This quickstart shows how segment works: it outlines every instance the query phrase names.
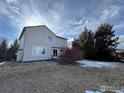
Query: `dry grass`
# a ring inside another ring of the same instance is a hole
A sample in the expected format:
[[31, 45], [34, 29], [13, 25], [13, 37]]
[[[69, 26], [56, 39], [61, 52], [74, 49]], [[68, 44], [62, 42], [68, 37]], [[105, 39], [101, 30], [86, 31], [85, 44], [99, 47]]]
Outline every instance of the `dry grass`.
[[96, 90], [100, 90], [100, 86], [104, 86], [102, 85], [109, 86], [113, 86], [119, 89], [123, 86], [122, 85], [124, 86], [124, 63], [120, 68], [112, 69], [108, 69], [104, 68], [100, 69], [96, 68], [87, 68], [81, 67], [77, 65], [60, 65], [53, 62], [52, 63], [40, 62], [37, 62], [33, 63], [22, 63], [14, 65], [6, 65], [0, 66], [0, 93], [84, 93], [82, 92], [88, 89]]

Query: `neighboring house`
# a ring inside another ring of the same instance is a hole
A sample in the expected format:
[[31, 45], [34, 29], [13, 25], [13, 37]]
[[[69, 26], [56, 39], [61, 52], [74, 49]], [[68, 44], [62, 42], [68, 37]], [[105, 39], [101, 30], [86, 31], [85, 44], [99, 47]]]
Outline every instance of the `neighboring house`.
[[42, 26], [34, 26], [24, 27], [19, 39], [19, 49], [17, 55], [17, 61], [30, 61], [41, 60], [45, 60], [58, 57], [63, 50], [64, 49], [67, 47], [67, 39], [57, 36], [46, 26], [44, 25], [40, 25]]
[[117, 53], [119, 57], [123, 57], [124, 59], [124, 49], [116, 49], [116, 53]]

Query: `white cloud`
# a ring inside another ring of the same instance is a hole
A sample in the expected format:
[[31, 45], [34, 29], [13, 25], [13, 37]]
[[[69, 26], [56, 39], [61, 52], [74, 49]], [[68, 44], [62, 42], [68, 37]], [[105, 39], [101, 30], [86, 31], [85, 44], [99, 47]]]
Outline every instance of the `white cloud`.
[[124, 22], [121, 22], [121, 23], [114, 25], [114, 29], [118, 30], [123, 29], [124, 29]]
[[121, 7], [114, 5], [113, 4], [110, 8], [110, 13], [111, 15], [109, 16], [114, 17], [118, 15], [119, 15], [119, 14]]
[[[118, 16], [120, 11], [120, 7], [115, 5], [110, 5], [109, 8], [103, 9], [99, 17], [98, 18], [94, 17], [87, 18], [88, 20], [88, 22], [86, 22], [85, 26], [89, 27], [88, 28], [93, 30], [94, 32], [98, 26], [103, 23], [106, 23], [108, 20], [109, 18], [109, 20]], [[101, 11], [97, 12], [100, 13], [100, 12]]]
[[[11, 21], [15, 28], [16, 26], [18, 29], [17, 34], [16, 34], [18, 38], [19, 36], [21, 31], [24, 26], [28, 26], [41, 25], [47, 25], [47, 26], [52, 28], [52, 27], [54, 28], [55, 27], [54, 24], [58, 22], [60, 20], [59, 15], [55, 10], [51, 9], [49, 9], [48, 13], [49, 13], [48, 17], [46, 14], [41, 14], [42, 8], [41, 10], [36, 7], [34, 3], [36, 2], [34, 1], [25, 2], [29, 4], [27, 4], [23, 3], [23, 0], [19, 2], [18, 0], [6, 0], [6, 2], [0, 1], [1, 4], [0, 9], [0, 14], [2, 14], [10, 18], [13, 21]], [[45, 13], [44, 10], [43, 12]]]
[[[120, 11], [120, 7], [115, 5], [110, 5], [109, 8], [103, 9], [102, 12], [98, 18], [94, 17], [92, 17], [88, 18], [88, 20], [87, 24], [84, 25], [88, 27], [88, 28], [93, 30], [94, 32], [98, 26], [103, 23], [105, 23], [109, 20], [118, 16]], [[118, 25], [116, 28], [119, 27]], [[121, 24], [121, 26], [122, 26], [122, 25]]]
[[2, 1], [0, 1], [0, 14], [8, 15], [9, 13], [7, 9], [8, 8], [7, 4]]
[[104, 10], [103, 10], [102, 14], [100, 18], [102, 20], [108, 20], [106, 19], [110, 18], [114, 17], [118, 15], [120, 10], [120, 7], [115, 5], [111, 5], [110, 7]]
[[[83, 17], [81, 20], [73, 22], [72, 20], [73, 25], [78, 26], [79, 26], [79, 25], [83, 27], [87, 26], [88, 28], [93, 30], [94, 32], [98, 26], [103, 23], [106, 23], [108, 19], [109, 19], [109, 20], [118, 16], [120, 11], [120, 7], [116, 5], [110, 5], [108, 8], [104, 9], [102, 9], [102, 13], [101, 11], [97, 11], [97, 13], [101, 13], [100, 16], [97, 18], [93, 16], [88, 18], [87, 16], [87, 18]], [[87, 21], [82, 21], [85, 20]]]
[[69, 37], [68, 42], [70, 42], [74, 41], [74, 38], [70, 38]]
[[28, 17], [24, 18], [23, 23], [22, 21], [23, 25], [24, 26], [31, 26], [40, 25], [44, 24], [43, 20], [39, 17], [35, 15], [31, 15]]
[[17, 3], [17, 0], [7, 0], [5, 1], [9, 4], [13, 3]]
[[120, 43], [124, 43], [124, 35], [120, 35], [119, 38], [118, 42]]
[[81, 21], [77, 21], [72, 24], [72, 25], [76, 26], [83, 25], [88, 23], [88, 20], [84, 20], [83, 22], [83, 18]]
[[[120, 6], [115, 5], [111, 5], [111, 0], [107, 1], [109, 0], [102, 1], [102, 3], [97, 7], [93, 7], [92, 11], [90, 10], [90, 6], [83, 6], [83, 4], [82, 3], [80, 8], [77, 8], [79, 6], [69, 6], [71, 5], [70, 2], [69, 2], [65, 0], [57, 1], [55, 0], [54, 2], [50, 0], [43, 1], [41, 0], [37, 2], [34, 0], [1, 0], [0, 3], [1, 4], [0, 9], [0, 14], [4, 15], [10, 18], [14, 27], [17, 27], [18, 30], [16, 34], [15, 32], [15, 36], [19, 36], [21, 31], [24, 26], [41, 25], [46, 25], [54, 32], [58, 35], [62, 36], [66, 36], [69, 37], [69, 35], [73, 35], [70, 37], [74, 37], [77, 38], [75, 36], [80, 34], [80, 31], [81, 33], [86, 25], [89, 29], [91, 29], [96, 30], [97, 26], [105, 22], [109, 19], [113, 19], [119, 15], [120, 13]], [[115, 28], [121, 29], [119, 28], [124, 28], [124, 23], [119, 23], [121, 24], [115, 25]], [[77, 9], [78, 9], [80, 10], [77, 11]], [[93, 6], [93, 4], [90, 5]], [[95, 13], [95, 17], [94, 15]], [[80, 4], [79, 5], [80, 7]], [[75, 11], [76, 10], [76, 13]], [[90, 11], [87, 11], [88, 10]]]
[[120, 49], [124, 49], [124, 43], [120, 43], [117, 48]]
[[74, 40], [74, 38], [69, 38], [67, 42], [68, 47], [72, 47], [72, 43]]

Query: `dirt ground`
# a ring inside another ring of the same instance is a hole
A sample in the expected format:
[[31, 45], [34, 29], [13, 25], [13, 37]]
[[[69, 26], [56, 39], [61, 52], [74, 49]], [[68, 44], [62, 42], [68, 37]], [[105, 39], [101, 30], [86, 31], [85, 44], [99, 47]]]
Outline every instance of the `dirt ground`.
[[21, 63], [12, 62], [4, 63], [6, 64], [0, 66], [0, 93], [86, 93], [83, 91], [88, 90], [101, 90], [101, 86], [112, 86], [113, 88], [120, 89], [124, 86], [124, 64], [120, 64], [122, 65], [118, 68], [111, 69], [109, 68], [91, 68], [81, 67], [78, 65], [59, 65], [58, 63], [52, 62], [47, 62], [43, 61], [45, 62], [41, 62]]

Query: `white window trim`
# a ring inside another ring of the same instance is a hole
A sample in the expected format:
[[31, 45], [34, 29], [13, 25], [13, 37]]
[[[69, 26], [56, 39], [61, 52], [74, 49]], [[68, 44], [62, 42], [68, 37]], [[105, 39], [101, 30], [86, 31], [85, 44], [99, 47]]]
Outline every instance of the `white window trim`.
[[[41, 56], [46, 55], [46, 47], [40, 46], [32, 46], [32, 56]], [[43, 54], [43, 49], [45, 49], [45, 54]]]
[[[55, 37], [51, 35], [49, 35], [48, 34], [47, 39], [48, 44], [54, 44], [55, 40]], [[53, 38], [53, 40], [51, 41], [49, 41], [49, 36]]]

